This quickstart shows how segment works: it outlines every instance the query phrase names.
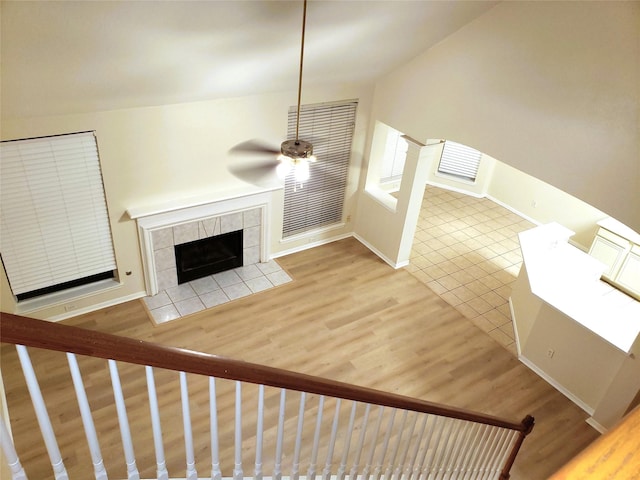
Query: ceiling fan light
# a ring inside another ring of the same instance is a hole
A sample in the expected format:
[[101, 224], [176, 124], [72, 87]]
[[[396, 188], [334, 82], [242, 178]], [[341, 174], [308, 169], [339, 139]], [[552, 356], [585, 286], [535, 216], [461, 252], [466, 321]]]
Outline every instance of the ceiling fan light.
[[281, 179], [285, 179], [292, 169], [292, 159], [284, 155], [281, 155], [277, 158], [280, 162], [276, 168], [276, 172], [277, 176]]
[[309, 162], [305, 159], [300, 159], [294, 164], [294, 169], [295, 181], [299, 183], [305, 182], [309, 179], [310, 175]]

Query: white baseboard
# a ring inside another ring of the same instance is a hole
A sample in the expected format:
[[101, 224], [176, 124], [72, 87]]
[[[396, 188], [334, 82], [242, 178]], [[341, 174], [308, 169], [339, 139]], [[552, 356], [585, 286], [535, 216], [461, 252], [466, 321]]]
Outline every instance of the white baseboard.
[[317, 241], [311, 242], [288, 249], [272, 254], [271, 254], [270, 258], [273, 259], [277, 258], [302, 251], [337, 241], [354, 236], [351, 232], [323, 239]]
[[583, 410], [590, 415], [593, 415], [594, 409], [588, 405], [556, 381], [545, 372], [538, 367], [531, 361], [522, 355], [520, 354], [518, 357], [520, 361], [564, 395]]
[[587, 425], [588, 424], [600, 433], [602, 434], [607, 433], [608, 429], [595, 420], [593, 417], [589, 417], [586, 421]]
[[390, 259], [368, 242], [364, 239], [355, 233], [354, 232], [353, 237], [355, 238], [361, 243], [389, 265], [393, 268], [396, 269], [402, 268], [409, 265], [409, 261], [401, 262], [395, 262]]

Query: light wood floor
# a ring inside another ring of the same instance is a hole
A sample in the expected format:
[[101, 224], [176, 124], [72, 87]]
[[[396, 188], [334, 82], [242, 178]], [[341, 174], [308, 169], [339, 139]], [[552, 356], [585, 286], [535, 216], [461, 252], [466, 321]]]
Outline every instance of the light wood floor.
[[[511, 353], [405, 270], [393, 270], [353, 238], [280, 258], [278, 262], [295, 279], [291, 283], [155, 327], [147, 317], [141, 301], [134, 301], [68, 320], [64, 323], [149, 341], [222, 355], [321, 376], [519, 420], [527, 414], [535, 415], [536, 427], [526, 441], [512, 472], [512, 479], [545, 479], [599, 435], [585, 423], [586, 414], [521, 363]], [[54, 428], [64, 440], [60, 447], [72, 479], [89, 478], [87, 448], [71, 446], [85, 442], [64, 356], [42, 351], [31, 352], [45, 397], [49, 403]], [[17, 448], [30, 479], [52, 478], [13, 347], [2, 346], [2, 369]], [[114, 471], [110, 478], [124, 477], [122, 453], [110, 388], [102, 385], [109, 380], [104, 363], [80, 357], [80, 365], [98, 429], [106, 465]], [[142, 367], [122, 367], [121, 372], [134, 438], [148, 421], [148, 405]], [[168, 464], [172, 477], [184, 473], [183, 440], [179, 407], [163, 416]], [[162, 408], [166, 409], [179, 398], [176, 373], [162, 372], [157, 379]], [[208, 474], [206, 447], [197, 447], [196, 457], [200, 477]], [[143, 476], [153, 476], [153, 458], [137, 459]], [[206, 437], [206, 421], [195, 419], [196, 440]], [[192, 412], [196, 417], [207, 408], [196, 401]], [[192, 395], [205, 387], [194, 381]], [[233, 423], [228, 419], [221, 419], [222, 424]]]

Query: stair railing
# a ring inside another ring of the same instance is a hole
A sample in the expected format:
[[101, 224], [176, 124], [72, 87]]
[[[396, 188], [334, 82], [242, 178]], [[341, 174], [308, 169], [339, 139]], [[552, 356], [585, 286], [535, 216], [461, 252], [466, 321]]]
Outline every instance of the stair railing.
[[[57, 405], [47, 405], [40, 390], [27, 347], [65, 352], [96, 479], [107, 480], [107, 474], [95, 425], [76, 355], [107, 359], [128, 480], [140, 478], [118, 364], [144, 365], [153, 441], [135, 448], [152, 449], [155, 460], [155, 478], [169, 480], [159, 404], [164, 397], [157, 395], [154, 368], [178, 372], [185, 454], [185, 479], [197, 480], [196, 451], [203, 452], [199, 445], [195, 447], [190, 407], [202, 402], [189, 397], [188, 381], [196, 376], [208, 377], [209, 444], [212, 480], [245, 478], [246, 459], [251, 451], [254, 480], [264, 478], [265, 449], [273, 452], [269, 460], [272, 479], [321, 479], [353, 480], [508, 479], [510, 470], [523, 441], [533, 428], [534, 420], [530, 415], [518, 422], [372, 389], [184, 349], [165, 346], [90, 330], [3, 313], [0, 317], [1, 342], [15, 345], [55, 478], [61, 480], [69, 478], [48, 413]], [[6, 425], [0, 420], [0, 441], [15, 480], [27, 478], [28, 465], [23, 468]], [[222, 402], [228, 403], [231, 396], [235, 397], [234, 420], [219, 417]], [[243, 391], [257, 389], [257, 410], [248, 412]], [[216, 391], [221, 383], [230, 381], [234, 386], [223, 395]], [[221, 424], [227, 430], [233, 422], [233, 433], [226, 435], [219, 432]], [[251, 444], [242, 435], [247, 432], [256, 432], [249, 435]], [[88, 477], [86, 470], [79, 479]], [[15, 437], [22, 433], [14, 429]], [[243, 423], [248, 418], [252, 425]]]

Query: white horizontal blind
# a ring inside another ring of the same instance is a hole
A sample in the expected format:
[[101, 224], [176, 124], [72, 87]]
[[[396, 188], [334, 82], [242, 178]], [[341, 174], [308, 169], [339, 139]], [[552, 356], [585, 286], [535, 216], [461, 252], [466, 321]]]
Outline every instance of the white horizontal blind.
[[[332, 224], [338, 223], [342, 220], [343, 208], [355, 121], [357, 101], [348, 102], [308, 105], [301, 106], [299, 139], [312, 142], [317, 161], [310, 164], [310, 178], [302, 186], [296, 182], [293, 174], [288, 175], [285, 181], [283, 238]], [[296, 107], [291, 107], [288, 116], [288, 139], [295, 139]]]
[[438, 172], [453, 175], [471, 181], [475, 181], [482, 154], [478, 151], [468, 146], [447, 140], [444, 145], [438, 169]]
[[1, 213], [0, 252], [13, 293], [17, 295], [111, 271], [116, 268], [96, 141], [93, 132], [3, 142], [0, 144], [1, 176]]

